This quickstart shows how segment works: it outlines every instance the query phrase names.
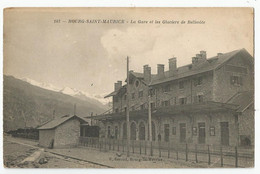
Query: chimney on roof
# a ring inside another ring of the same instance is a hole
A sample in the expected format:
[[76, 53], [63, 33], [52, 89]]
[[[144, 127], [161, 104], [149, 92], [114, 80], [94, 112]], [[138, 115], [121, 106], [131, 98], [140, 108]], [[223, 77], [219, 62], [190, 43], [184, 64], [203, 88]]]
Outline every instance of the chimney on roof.
[[122, 86], [122, 81], [116, 81], [118, 82], [114, 84], [114, 89], [115, 91], [119, 90]]
[[223, 55], [223, 53], [217, 53], [217, 57], [219, 57]]
[[159, 79], [164, 78], [165, 77], [164, 72], [164, 65], [162, 64], [157, 64], [157, 75]]
[[207, 58], [207, 56], [206, 51], [202, 51], [204, 50], [200, 51], [200, 52], [202, 59], [202, 60], [206, 60]]
[[207, 59], [206, 51], [200, 51], [200, 54], [196, 54], [196, 57], [192, 57], [192, 64], [195, 65], [198, 63], [200, 63], [206, 61]]
[[150, 65], [145, 65], [143, 66], [144, 80], [145, 82], [150, 83], [151, 81], [151, 67], [148, 66]]
[[202, 59], [202, 54], [196, 54], [196, 56], [198, 59], [198, 60]]
[[198, 63], [198, 57], [192, 57], [192, 64], [194, 64]]
[[174, 58], [170, 58], [169, 61], [169, 74], [170, 76], [174, 76], [177, 72], [177, 61], [176, 57], [172, 57]]

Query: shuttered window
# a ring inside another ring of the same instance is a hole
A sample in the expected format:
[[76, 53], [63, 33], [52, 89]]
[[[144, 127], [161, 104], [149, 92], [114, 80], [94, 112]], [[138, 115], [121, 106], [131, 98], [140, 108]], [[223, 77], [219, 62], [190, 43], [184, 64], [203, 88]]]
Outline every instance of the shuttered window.
[[187, 98], [186, 97], [184, 98], [180, 98], [179, 101], [180, 105], [183, 105], [187, 103]]
[[194, 86], [198, 86], [202, 84], [202, 78], [203, 80], [202, 76], [195, 78], [194, 81]]
[[242, 77], [238, 76], [231, 76], [230, 79], [230, 83], [233, 85], [241, 86], [242, 84]]

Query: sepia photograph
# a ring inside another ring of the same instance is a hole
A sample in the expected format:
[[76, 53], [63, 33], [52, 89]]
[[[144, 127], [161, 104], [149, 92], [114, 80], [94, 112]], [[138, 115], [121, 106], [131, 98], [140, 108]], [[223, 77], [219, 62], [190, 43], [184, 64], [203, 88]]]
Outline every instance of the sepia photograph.
[[3, 164], [5, 168], [255, 168], [255, 97], [254, 82], [255, 78], [254, 39], [254, 9], [249, 7], [193, 8], [117, 8], [108, 7], [85, 8], [17, 7], [4, 9], [3, 30]]

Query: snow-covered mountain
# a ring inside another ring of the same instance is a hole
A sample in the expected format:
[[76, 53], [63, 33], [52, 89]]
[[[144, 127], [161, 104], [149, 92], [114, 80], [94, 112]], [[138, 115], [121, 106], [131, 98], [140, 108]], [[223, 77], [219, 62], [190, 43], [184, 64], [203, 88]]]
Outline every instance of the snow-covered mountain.
[[103, 104], [103, 105], [107, 105], [110, 101], [109, 99], [105, 99], [104, 97], [105, 96], [101, 94], [95, 95], [97, 94], [90, 94], [86, 92], [78, 90], [78, 89], [68, 87], [64, 87], [61, 89], [51, 84], [40, 82], [34, 80], [29, 78], [23, 78], [20, 80], [22, 80], [29, 83], [29, 84], [45, 89], [53, 91], [62, 93], [68, 95], [78, 98], [82, 100], [87, 100], [91, 99], [92, 101], [97, 103], [99, 102]]
[[68, 87], [66, 87], [62, 88], [59, 92], [61, 92], [61, 93], [73, 96], [78, 94], [82, 92], [78, 90], [77, 89]]
[[110, 101], [111, 100], [107, 99], [104, 98], [105, 94], [97, 95], [93, 94], [93, 95], [83, 91], [81, 91], [77, 89], [68, 87], [66, 87], [62, 88], [59, 92], [61, 92], [61, 93], [76, 97], [83, 100], [86, 100], [90, 98], [91, 99], [96, 100], [103, 104], [103, 105], [107, 105]]

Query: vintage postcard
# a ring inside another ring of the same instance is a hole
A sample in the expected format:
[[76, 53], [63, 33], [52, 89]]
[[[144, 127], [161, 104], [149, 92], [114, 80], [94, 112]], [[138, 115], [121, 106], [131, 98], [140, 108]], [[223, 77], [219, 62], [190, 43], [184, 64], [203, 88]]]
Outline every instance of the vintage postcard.
[[255, 162], [254, 97], [254, 8], [5, 8], [4, 13], [3, 112], [4, 131], [3, 142], [4, 167], [9, 168], [253, 168]]

